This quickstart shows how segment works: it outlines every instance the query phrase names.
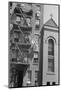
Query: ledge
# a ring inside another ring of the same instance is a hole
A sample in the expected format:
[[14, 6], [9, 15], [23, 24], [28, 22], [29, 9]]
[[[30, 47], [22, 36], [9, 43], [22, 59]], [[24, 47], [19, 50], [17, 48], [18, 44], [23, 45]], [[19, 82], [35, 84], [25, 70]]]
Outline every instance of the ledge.
[[55, 73], [53, 72], [47, 72], [47, 75], [55, 75]]

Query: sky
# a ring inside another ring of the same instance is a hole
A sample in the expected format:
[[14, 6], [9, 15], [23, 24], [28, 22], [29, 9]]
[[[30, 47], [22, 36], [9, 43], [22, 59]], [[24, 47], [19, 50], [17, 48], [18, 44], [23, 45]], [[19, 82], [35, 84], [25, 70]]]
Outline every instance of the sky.
[[43, 22], [44, 20], [43, 24], [44, 23], [50, 19], [52, 17], [50, 16], [52, 13], [53, 17], [52, 18], [54, 19], [57, 25], [58, 25], [58, 6], [54, 5], [44, 5], [44, 18]]

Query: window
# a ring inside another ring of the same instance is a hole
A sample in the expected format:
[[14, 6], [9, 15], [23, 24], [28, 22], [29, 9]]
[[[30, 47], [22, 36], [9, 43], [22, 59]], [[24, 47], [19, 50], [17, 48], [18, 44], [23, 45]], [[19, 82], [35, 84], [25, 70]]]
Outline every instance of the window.
[[37, 10], [35, 14], [35, 19], [39, 19], [40, 17], [40, 5], [35, 5], [37, 6]]
[[37, 11], [35, 14], [35, 19], [39, 19], [40, 17], [40, 11]]
[[34, 63], [38, 63], [38, 58], [34, 58]]
[[38, 52], [35, 52], [34, 55], [34, 63], [38, 63]]
[[27, 25], [30, 26], [31, 26], [31, 19], [30, 18], [26, 18]]
[[36, 25], [39, 25], [40, 24], [39, 20], [36, 20]]
[[12, 2], [10, 2], [10, 8], [12, 8]]
[[50, 59], [49, 57], [48, 62], [48, 71], [54, 72], [54, 59]]
[[50, 82], [47, 82], [47, 86], [50, 86]]
[[48, 55], [54, 55], [54, 43], [52, 39], [49, 39], [48, 44]]
[[17, 16], [16, 18], [16, 22], [20, 22], [20, 17]]
[[48, 71], [50, 72], [54, 72], [54, 43], [52, 39], [49, 39], [48, 42]]
[[34, 58], [38, 58], [38, 52], [34, 52]]
[[35, 86], [38, 86], [38, 71], [35, 71], [35, 80], [36, 78], [35, 82]]
[[19, 42], [19, 40], [18, 33], [14, 33], [14, 42]]
[[28, 73], [28, 77], [29, 81], [31, 81], [32, 75], [32, 73], [29, 69]]
[[35, 86], [38, 86], [38, 81], [35, 81]]
[[52, 85], [56, 85], [56, 83], [54, 82], [52, 82]]
[[35, 71], [35, 77], [37, 81], [38, 78], [38, 71]]
[[39, 30], [40, 26], [40, 20], [38, 20], [40, 19], [36, 20], [36, 24], [35, 29], [38, 30]]

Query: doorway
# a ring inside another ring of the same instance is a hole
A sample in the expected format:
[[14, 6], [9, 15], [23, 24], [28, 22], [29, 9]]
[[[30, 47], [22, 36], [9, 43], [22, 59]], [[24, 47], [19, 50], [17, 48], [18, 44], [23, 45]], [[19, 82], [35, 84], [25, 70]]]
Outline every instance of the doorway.
[[23, 71], [18, 71], [17, 74], [17, 87], [22, 87], [23, 81]]

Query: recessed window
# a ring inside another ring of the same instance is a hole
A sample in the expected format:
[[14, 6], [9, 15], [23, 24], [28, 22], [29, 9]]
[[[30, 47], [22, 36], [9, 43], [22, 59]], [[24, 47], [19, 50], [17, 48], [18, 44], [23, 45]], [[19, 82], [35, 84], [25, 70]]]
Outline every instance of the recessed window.
[[38, 25], [36, 25], [35, 29], [38, 30], [39, 30], [40, 26]]
[[47, 86], [50, 86], [50, 82], [47, 82]]
[[34, 58], [38, 58], [38, 52], [34, 52]]
[[14, 33], [14, 42], [19, 42], [19, 37], [17, 33]]
[[32, 75], [32, 71], [30, 69], [28, 72], [28, 80], [31, 81]]
[[38, 52], [34, 52], [34, 63], [38, 63]]
[[20, 21], [20, 17], [17, 16], [16, 19], [16, 23], [18, 23], [19, 25]]
[[54, 43], [52, 39], [49, 39], [48, 44], [48, 55], [54, 55]]
[[56, 85], [55, 82], [52, 82], [52, 85]]
[[48, 71], [50, 72], [54, 72], [54, 43], [52, 39], [49, 39], [48, 42]]
[[35, 84], [35, 86], [38, 86], [38, 81], [36, 79]]
[[38, 20], [36, 20], [35, 24], [38, 25], [40, 24], [40, 21]]
[[10, 2], [10, 8], [12, 8], [12, 2]]
[[17, 60], [16, 58], [12, 58], [13, 63], [14, 61], [18, 61]]
[[35, 29], [38, 30], [39, 30], [40, 26], [40, 20], [36, 20], [35, 25]]
[[37, 81], [38, 79], [38, 71], [35, 71], [35, 77]]
[[34, 63], [38, 63], [38, 58], [34, 58]]
[[26, 18], [27, 25], [30, 26], [31, 26], [31, 19], [30, 18]]
[[37, 6], [37, 10], [35, 14], [35, 19], [39, 19], [40, 17], [40, 5], [35, 5]]
[[16, 38], [15, 37], [14, 42], [19, 42], [19, 40], [20, 39]]
[[40, 11], [37, 11], [35, 14], [35, 19], [39, 19], [40, 17]]
[[48, 71], [53, 72], [54, 72], [54, 59], [50, 59], [49, 57], [48, 62]]

